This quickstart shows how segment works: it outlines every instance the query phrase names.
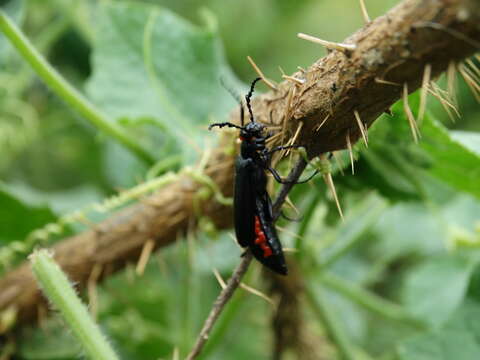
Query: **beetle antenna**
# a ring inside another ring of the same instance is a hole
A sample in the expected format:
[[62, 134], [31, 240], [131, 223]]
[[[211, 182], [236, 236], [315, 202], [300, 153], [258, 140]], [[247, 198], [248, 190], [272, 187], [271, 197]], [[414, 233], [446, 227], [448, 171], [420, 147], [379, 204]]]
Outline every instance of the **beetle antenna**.
[[261, 78], [259, 77], [255, 79], [251, 84], [250, 90], [245, 97], [247, 105], [248, 110], [250, 115], [250, 120], [251, 122], [255, 122], [254, 119], [250, 101], [253, 94], [255, 85]]
[[240, 95], [234, 90], [231, 87], [226, 84], [225, 79], [222, 75], [219, 80], [222, 87], [229, 92], [232, 97], [237, 101], [240, 107], [240, 123], [243, 128], [244, 125], [244, 109], [243, 102]]

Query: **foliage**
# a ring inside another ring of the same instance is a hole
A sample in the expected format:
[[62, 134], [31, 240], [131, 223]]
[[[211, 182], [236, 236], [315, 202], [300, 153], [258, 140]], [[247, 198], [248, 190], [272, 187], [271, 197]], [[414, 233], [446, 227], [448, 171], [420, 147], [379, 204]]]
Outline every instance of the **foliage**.
[[[49, 244], [86, 228], [80, 217], [66, 223], [64, 217], [80, 209], [88, 221], [99, 221], [108, 215], [94, 209], [119, 188], [133, 188], [137, 182], [174, 171], [197, 160], [200, 149], [211, 147], [216, 139], [206, 132], [207, 123], [225, 118], [235, 101], [218, 83], [221, 76], [229, 86], [241, 92], [245, 88], [227, 64], [226, 57], [232, 58], [237, 73], [246, 73], [242, 57], [251, 54], [269, 75], [280, 62], [293, 72], [293, 64], [306, 65], [321, 55], [301, 44], [301, 50], [291, 52], [284, 35], [293, 36], [313, 15], [336, 2], [300, 1], [294, 10], [286, 0], [277, 3], [245, 2], [247, 6], [221, 4], [212, 0], [209, 4], [218, 14], [226, 10], [226, 19], [203, 9], [202, 25], [195, 25], [164, 7], [143, 2], [72, 2], [57, 0], [41, 2], [13, 0], [4, 5], [34, 44], [70, 83], [83, 90], [88, 100], [153, 157], [158, 164], [149, 164], [123, 146], [113, 135], [91, 125], [37, 80], [27, 64], [0, 35], [0, 143], [2, 147], [0, 203], [0, 255], [3, 273], [24, 258], [34, 245]], [[308, 295], [300, 304], [312, 337], [328, 337], [338, 352], [365, 358], [398, 359], [475, 359], [480, 347], [480, 328], [475, 321], [480, 310], [479, 272], [480, 224], [480, 135], [471, 128], [478, 129], [478, 107], [460, 82], [459, 100], [466, 113], [454, 124], [447, 124], [441, 108], [430, 99], [429, 110], [420, 127], [422, 139], [414, 145], [401, 103], [394, 106], [392, 116], [382, 116], [369, 131], [369, 149], [358, 143], [354, 177], [349, 173], [348, 152], [339, 153], [343, 165], [336, 165], [334, 179], [345, 214], [345, 222], [340, 221], [331, 197], [320, 177], [311, 186], [296, 186], [291, 197], [303, 216], [301, 223], [283, 223], [282, 242], [301, 251], [289, 257], [298, 261]], [[201, 232], [153, 255], [142, 277], [131, 266], [109, 278], [99, 287], [98, 321], [122, 358], [143, 359], [170, 358], [177, 348], [183, 357], [189, 349], [220, 288], [211, 273], [215, 267], [225, 278], [237, 264], [240, 252], [227, 233], [213, 236]], [[240, 289], [227, 307], [208, 342], [204, 358], [219, 359], [269, 358], [271, 345], [270, 323], [271, 304]], [[70, 333], [62, 331], [64, 325], [54, 318], [43, 328], [22, 329], [16, 348], [18, 359], [75, 359], [80, 352]], [[244, 282], [268, 292], [257, 263], [249, 271]], [[323, 30], [338, 39], [352, 31], [331, 17], [322, 15], [333, 30]], [[176, 2], [173, 6], [186, 17], [198, 19], [189, 9], [194, 1]], [[243, 25], [256, 10], [265, 16], [254, 30]], [[272, 41], [275, 46], [266, 46], [275, 21], [284, 26]], [[357, 8], [345, 23], [360, 26]], [[43, 238], [31, 237], [32, 232], [50, 224]], [[418, 109], [418, 94], [409, 97], [412, 110]], [[223, 40], [228, 51], [225, 57], [220, 36], [232, 36]]]

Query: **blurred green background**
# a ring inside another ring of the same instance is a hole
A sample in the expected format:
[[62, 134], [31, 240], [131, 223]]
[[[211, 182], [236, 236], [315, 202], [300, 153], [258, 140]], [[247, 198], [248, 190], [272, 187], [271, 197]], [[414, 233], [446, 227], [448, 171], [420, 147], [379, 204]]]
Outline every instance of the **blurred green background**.
[[[58, 223], [60, 217], [82, 208], [90, 221], [99, 221], [113, 213], [91, 211], [90, 206], [118, 192], [197, 161], [203, 148], [214, 146], [218, 134], [206, 133], [207, 123], [224, 120], [236, 103], [217, 81], [222, 76], [240, 93], [256, 75], [245, 58], [249, 54], [269, 78], [281, 81], [280, 65], [287, 74], [308, 66], [326, 53], [323, 48], [296, 38], [298, 31], [339, 42], [364, 24], [357, 0], [135, 1], [0, 0], [1, 6], [51, 64], [113, 122], [121, 126], [150, 156], [147, 162], [118, 143], [117, 138], [99, 130], [44, 85], [21, 56], [0, 36], [0, 270], [3, 274], [25, 258], [34, 246], [48, 244], [87, 228], [86, 221], [65, 222], [59, 231], [37, 233], [45, 224]], [[298, 294], [303, 343], [287, 350], [284, 359], [335, 359], [351, 349], [357, 359], [475, 359], [480, 350], [480, 328], [475, 320], [480, 314], [478, 251], [480, 244], [480, 106], [458, 75], [456, 98], [461, 115], [453, 123], [437, 99], [429, 96], [428, 113], [421, 127], [423, 137], [419, 146], [414, 144], [400, 103], [394, 107], [394, 116], [379, 119], [369, 132], [370, 148], [356, 144], [355, 176], [350, 175], [347, 153], [338, 153], [344, 164], [334, 164], [334, 179], [346, 217], [341, 222], [331, 196], [320, 177], [308, 185], [295, 187], [292, 197], [304, 219], [299, 223], [280, 223], [287, 231], [279, 232], [284, 245], [301, 250], [291, 257], [307, 292]], [[99, 286], [98, 320], [123, 359], [170, 359], [177, 348], [181, 358], [187, 354], [219, 290], [212, 267], [227, 277], [239, 261], [240, 252], [227, 233], [197, 232], [194, 241], [182, 241], [151, 257], [144, 276], [135, 275], [134, 263]], [[205, 359], [273, 358], [272, 305], [240, 289], [222, 317], [207, 346]], [[16, 359], [77, 359], [80, 349], [55, 315], [41, 327], [23, 328], [14, 340], [2, 343], [5, 357], [14, 349]], [[272, 296], [272, 281], [255, 262], [247, 274], [246, 283]], [[370, 17], [378, 17], [398, 2], [390, 0], [367, 0]], [[418, 94], [411, 94], [409, 103], [416, 114], [418, 107]], [[336, 330], [346, 338], [346, 345], [335, 340]], [[438, 84], [445, 90], [447, 82], [442, 77]]]

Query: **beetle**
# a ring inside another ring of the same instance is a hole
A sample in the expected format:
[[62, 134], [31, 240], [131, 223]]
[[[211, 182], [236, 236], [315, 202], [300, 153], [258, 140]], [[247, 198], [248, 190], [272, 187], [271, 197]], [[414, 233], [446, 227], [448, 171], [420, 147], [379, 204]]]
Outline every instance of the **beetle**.
[[[279, 183], [288, 183], [270, 165], [271, 156], [275, 151], [296, 147], [298, 145], [280, 146], [268, 150], [266, 146], [266, 140], [272, 135], [266, 133], [266, 126], [261, 123], [255, 121], [250, 101], [253, 94], [255, 85], [262, 78], [257, 78], [251, 83], [250, 90], [245, 97], [246, 103], [251, 121], [244, 125], [244, 110], [242, 101], [240, 101], [240, 120], [241, 126], [228, 122], [210, 124], [209, 130], [215, 127], [228, 127], [240, 129], [239, 137], [241, 141], [240, 153], [236, 159], [235, 168], [234, 207], [234, 224], [237, 241], [241, 247], [248, 247], [256, 259], [268, 268], [279, 274], [286, 275], [288, 271], [283, 252], [274, 224], [274, 218], [271, 199], [267, 191], [267, 171], [271, 173]], [[297, 183], [307, 182], [314, 174], [306, 180]]]

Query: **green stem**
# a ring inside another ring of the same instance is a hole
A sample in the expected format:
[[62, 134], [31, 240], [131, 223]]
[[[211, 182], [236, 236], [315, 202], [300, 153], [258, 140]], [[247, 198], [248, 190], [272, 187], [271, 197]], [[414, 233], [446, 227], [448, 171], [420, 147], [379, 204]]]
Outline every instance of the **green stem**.
[[154, 163], [154, 159], [145, 149], [140, 146], [138, 142], [114, 122], [110, 120], [85, 97], [65, 80], [42, 56], [33, 46], [25, 36], [4, 12], [0, 10], [0, 29], [22, 56], [32, 67], [40, 78], [61, 98], [92, 124], [126, 147], [140, 158], [151, 164]]
[[67, 324], [78, 339], [84, 348], [86, 353], [93, 359], [104, 360], [116, 360], [117, 357], [98, 327], [91, 318], [86, 307], [80, 301], [66, 276], [52, 258], [52, 255], [46, 250], [41, 250], [33, 253], [30, 257], [31, 264], [33, 272], [44, 293], [49, 300], [60, 312]]
[[353, 360], [357, 359], [352, 345], [346, 336], [339, 321], [335, 318], [333, 310], [329, 308], [324, 296], [318, 292], [314, 293], [312, 289], [308, 286], [305, 286], [305, 292], [306, 298], [309, 303], [312, 310], [322, 323], [331, 339], [336, 345], [342, 359], [347, 360]]
[[362, 288], [331, 273], [325, 273], [321, 275], [322, 283], [353, 301], [354, 302], [379, 315], [392, 320], [410, 324], [416, 327], [425, 328], [426, 324], [406, 311], [405, 309], [398, 305], [388, 301]]

